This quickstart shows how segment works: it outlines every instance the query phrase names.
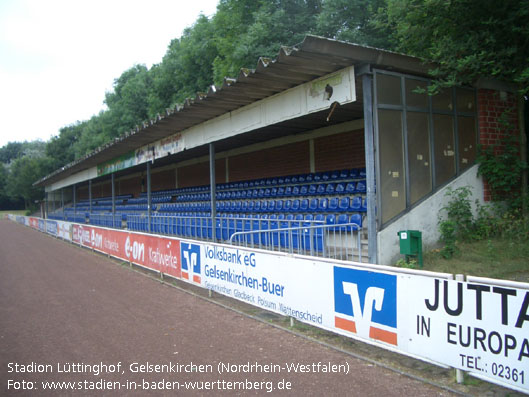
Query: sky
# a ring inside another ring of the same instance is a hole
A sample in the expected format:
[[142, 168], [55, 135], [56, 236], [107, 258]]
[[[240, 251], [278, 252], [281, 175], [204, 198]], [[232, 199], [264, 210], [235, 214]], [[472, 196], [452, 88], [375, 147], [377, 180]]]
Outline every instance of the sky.
[[160, 63], [171, 40], [180, 37], [184, 29], [192, 25], [200, 14], [211, 16], [215, 13], [218, 0], [45, 0], [0, 0], [0, 147], [14, 141], [48, 140], [59, 133], [60, 128], [89, 118], [105, 108], [104, 101], [105, 92], [112, 90], [113, 83], [123, 72], [136, 64], [144, 64], [150, 68], [153, 64]]

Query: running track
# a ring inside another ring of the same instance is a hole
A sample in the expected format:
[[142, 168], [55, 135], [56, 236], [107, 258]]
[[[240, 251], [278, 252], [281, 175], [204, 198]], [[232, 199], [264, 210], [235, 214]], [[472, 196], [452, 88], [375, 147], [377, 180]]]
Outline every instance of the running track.
[[[119, 266], [102, 255], [93, 253], [10, 221], [0, 220], [0, 395], [109, 395], [206, 395], [379, 396], [448, 396], [448, 392], [328, 348], [224, 308]], [[195, 364], [212, 365], [210, 372], [166, 373], [131, 373], [131, 363], [150, 364]], [[153, 391], [139, 390], [145, 379], [150, 384], [164, 380], [172, 382], [203, 381], [213, 390], [203, 390]], [[100, 379], [121, 384], [121, 390], [105, 390], [43, 391], [42, 381], [75, 382], [77, 386], [94, 387]], [[234, 364], [278, 364], [282, 371], [265, 373], [261, 368], [253, 372], [217, 373], [218, 362]], [[95, 376], [92, 372], [58, 373], [68, 363], [120, 365], [121, 372], [108, 372]], [[348, 373], [302, 372], [287, 372], [288, 365], [304, 364], [310, 369], [320, 363], [330, 363], [348, 368]], [[33, 382], [36, 391], [8, 389], [8, 380]], [[41, 364], [48, 372], [14, 372], [15, 364], [25, 365], [29, 371], [31, 363]], [[258, 381], [263, 390], [242, 390], [240, 385]], [[277, 390], [280, 382], [291, 382], [291, 391]], [[127, 385], [134, 387], [133, 381], [138, 385], [136, 391], [126, 390]], [[219, 387], [230, 387], [235, 390], [218, 391]], [[267, 392], [269, 386], [275, 388], [271, 394]]]

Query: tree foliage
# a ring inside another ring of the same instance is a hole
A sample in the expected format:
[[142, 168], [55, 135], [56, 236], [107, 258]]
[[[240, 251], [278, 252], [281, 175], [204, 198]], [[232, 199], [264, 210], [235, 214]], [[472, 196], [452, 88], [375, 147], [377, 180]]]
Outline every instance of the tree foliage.
[[45, 144], [45, 149], [41, 144], [11, 142], [0, 149], [0, 163], [5, 164], [0, 173], [0, 197], [7, 197], [12, 203], [22, 198], [28, 203], [36, 196], [29, 183], [15, 182], [12, 178], [29, 178], [33, 182], [52, 170], [79, 158], [127, 131], [132, 129], [199, 92], [206, 92], [212, 84], [221, 85], [225, 77], [236, 77], [241, 68], [254, 69], [259, 57], [276, 57], [281, 45], [294, 45], [302, 41], [307, 33], [392, 50], [397, 50], [438, 62], [438, 67], [433, 72], [442, 85], [473, 83], [480, 76], [494, 77], [518, 84], [521, 92], [529, 92], [529, 26], [526, 22], [529, 15], [529, 3], [525, 0], [484, 1], [468, 0], [220, 0], [215, 14], [211, 17], [201, 15], [181, 36], [171, 41], [162, 60], [148, 69], [145, 65], [133, 65], [116, 78], [111, 91], [106, 93], [104, 102], [106, 108], [87, 120], [77, 121], [60, 129], [59, 133]]
[[462, 84], [474, 84], [481, 76], [518, 84], [521, 93], [529, 93], [529, 26], [527, 22], [529, 15], [529, 3], [525, 0], [484, 1], [468, 0], [387, 0], [387, 11], [378, 15], [379, 24], [394, 31], [397, 48], [403, 52], [436, 62], [438, 66], [432, 70], [434, 77], [438, 78], [441, 85], [450, 86]]

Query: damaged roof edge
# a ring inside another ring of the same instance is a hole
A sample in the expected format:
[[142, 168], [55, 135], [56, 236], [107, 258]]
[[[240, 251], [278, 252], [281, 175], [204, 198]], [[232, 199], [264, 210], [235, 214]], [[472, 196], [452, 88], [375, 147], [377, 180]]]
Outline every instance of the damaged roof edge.
[[[237, 109], [244, 106], [345, 67], [360, 63], [365, 63], [410, 73], [426, 75], [431, 67], [418, 58], [393, 52], [312, 35], [307, 35], [301, 43], [292, 47], [283, 46], [279, 49], [277, 57], [273, 59], [263, 57], [259, 59], [255, 70], [245, 68], [241, 69], [237, 78], [225, 78], [222, 86], [210, 86], [207, 93], [200, 93], [173, 108], [166, 109], [165, 115], [156, 115], [155, 119], [146, 121], [134, 129], [125, 132], [118, 137], [76, 160], [56, 170], [33, 184], [35, 186], [46, 186], [72, 174], [97, 165], [126, 153], [139, 147], [153, 142]], [[245, 94], [250, 90], [253, 94], [250, 100], [233, 100], [239, 94]], [[170, 132], [161, 126], [172, 123]], [[267, 85], [265, 91], [262, 84], [267, 81], [276, 83]], [[225, 101], [226, 106], [219, 107], [217, 103]], [[296, 72], [302, 64], [302, 73]]]

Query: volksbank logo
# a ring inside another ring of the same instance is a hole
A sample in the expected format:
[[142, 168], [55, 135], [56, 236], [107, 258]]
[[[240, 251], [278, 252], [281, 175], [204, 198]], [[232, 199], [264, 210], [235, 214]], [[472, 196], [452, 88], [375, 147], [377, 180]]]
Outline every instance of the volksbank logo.
[[393, 345], [397, 345], [397, 334], [396, 330], [397, 322], [396, 276], [386, 274], [348, 268], [334, 267], [335, 327], [356, 334], [361, 337], [378, 340]]
[[183, 278], [198, 284], [201, 284], [201, 271], [200, 250], [200, 246], [195, 244], [190, 244], [182, 242], [181, 245], [181, 256], [182, 276]]

